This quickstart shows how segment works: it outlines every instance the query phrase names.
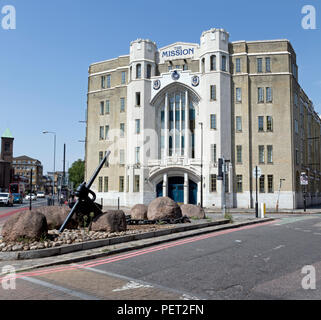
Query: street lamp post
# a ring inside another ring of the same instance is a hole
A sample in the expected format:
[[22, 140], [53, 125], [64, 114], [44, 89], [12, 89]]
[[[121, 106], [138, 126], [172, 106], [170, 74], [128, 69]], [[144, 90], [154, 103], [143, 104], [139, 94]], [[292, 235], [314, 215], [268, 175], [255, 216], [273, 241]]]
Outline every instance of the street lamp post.
[[201, 199], [200, 204], [201, 202], [201, 208], [203, 208], [203, 123], [201, 122], [199, 123], [201, 127], [201, 191], [200, 189], [201, 193]]
[[45, 131], [44, 130], [43, 134], [53, 134], [54, 136], [54, 167], [53, 176], [53, 180], [52, 185], [53, 183], [52, 198], [52, 205], [54, 205], [55, 191], [55, 175], [56, 167], [55, 169], [56, 157], [56, 134], [55, 132]]

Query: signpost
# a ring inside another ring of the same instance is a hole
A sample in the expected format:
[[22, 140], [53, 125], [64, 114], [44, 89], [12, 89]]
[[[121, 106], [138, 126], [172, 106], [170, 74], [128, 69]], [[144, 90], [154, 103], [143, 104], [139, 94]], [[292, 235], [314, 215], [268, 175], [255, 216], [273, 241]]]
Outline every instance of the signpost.
[[259, 217], [258, 212], [258, 178], [260, 178], [262, 174], [262, 169], [257, 166], [256, 166], [253, 171], [253, 176], [256, 180], [256, 202], [255, 206], [256, 218], [258, 218]]
[[[307, 186], [308, 184], [308, 177], [305, 172], [302, 172], [300, 178], [300, 184], [303, 186]], [[304, 188], [304, 212], [306, 212], [306, 187], [302, 187]]]

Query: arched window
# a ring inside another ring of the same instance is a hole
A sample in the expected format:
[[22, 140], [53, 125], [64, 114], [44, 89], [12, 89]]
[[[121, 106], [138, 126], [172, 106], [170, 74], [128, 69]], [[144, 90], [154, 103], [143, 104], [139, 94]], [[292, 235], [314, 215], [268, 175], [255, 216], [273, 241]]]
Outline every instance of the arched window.
[[214, 55], [213, 54], [210, 58], [210, 69], [211, 71], [215, 71], [216, 69], [216, 56]]
[[222, 56], [222, 71], [226, 71], [226, 56]]
[[152, 68], [152, 67], [149, 63], [147, 66], [147, 77], [145, 78], [150, 79], [151, 78]]
[[140, 79], [141, 77], [141, 64], [137, 64], [136, 69], [136, 79]]

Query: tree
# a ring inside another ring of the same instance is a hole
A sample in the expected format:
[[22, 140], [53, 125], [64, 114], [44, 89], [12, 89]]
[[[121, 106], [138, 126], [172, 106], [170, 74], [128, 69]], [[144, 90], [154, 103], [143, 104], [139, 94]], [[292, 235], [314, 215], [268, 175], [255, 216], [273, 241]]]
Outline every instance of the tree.
[[69, 174], [69, 179], [74, 185], [74, 189], [76, 189], [83, 181], [84, 183], [85, 164], [85, 161], [79, 159], [75, 162], [73, 163], [68, 172]]

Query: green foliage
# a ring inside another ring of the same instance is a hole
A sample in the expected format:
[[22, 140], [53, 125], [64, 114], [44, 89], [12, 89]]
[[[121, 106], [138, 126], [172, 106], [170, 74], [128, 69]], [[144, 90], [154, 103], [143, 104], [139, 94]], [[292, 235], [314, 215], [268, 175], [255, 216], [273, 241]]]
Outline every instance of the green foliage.
[[226, 213], [224, 217], [225, 219], [229, 220], [230, 223], [233, 223], [234, 222], [233, 217], [230, 213]]
[[80, 184], [84, 182], [85, 164], [85, 162], [84, 161], [80, 159], [73, 163], [68, 172], [70, 181], [73, 182], [74, 186], [74, 189], [76, 189]]

